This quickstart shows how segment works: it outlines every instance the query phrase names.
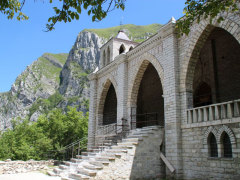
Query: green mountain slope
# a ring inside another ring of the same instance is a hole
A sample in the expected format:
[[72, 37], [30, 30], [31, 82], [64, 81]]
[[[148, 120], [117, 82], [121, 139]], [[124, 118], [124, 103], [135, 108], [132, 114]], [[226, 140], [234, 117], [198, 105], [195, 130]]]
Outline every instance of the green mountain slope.
[[148, 37], [156, 33], [162, 26], [161, 24], [152, 24], [144, 26], [142, 26], [131, 24], [126, 24], [126, 25], [111, 27], [112, 28], [98, 29], [86, 29], [83, 31], [93, 32], [97, 34], [99, 36], [103, 38], [108, 39], [112, 37], [117, 35], [117, 34], [120, 29], [124, 29], [128, 35], [130, 39], [134, 40], [132, 41], [140, 42], [144, 41]]

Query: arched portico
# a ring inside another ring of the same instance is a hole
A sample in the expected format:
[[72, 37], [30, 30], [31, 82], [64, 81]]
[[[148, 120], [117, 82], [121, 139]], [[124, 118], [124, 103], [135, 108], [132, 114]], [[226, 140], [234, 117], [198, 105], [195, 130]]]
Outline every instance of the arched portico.
[[[228, 19], [224, 19], [226, 20], [219, 24], [215, 21], [211, 26], [205, 21], [199, 25], [198, 29], [204, 29], [201, 31], [196, 31], [192, 32], [188, 42], [190, 41], [189, 46], [186, 48], [184, 60], [182, 67], [183, 67], [181, 73], [180, 82], [182, 86], [182, 92], [186, 91], [186, 106], [189, 108], [198, 106], [193, 104], [194, 100], [193, 94], [195, 90], [199, 85], [201, 83], [208, 81], [207, 84], [213, 84], [211, 77], [215, 76], [221, 78], [217, 73], [219, 72], [221, 68], [212, 68], [215, 73], [207, 78], [203, 76], [201, 78], [203, 79], [196, 78], [197, 74], [201, 73], [205, 70], [206, 62], [201, 62], [206, 58], [207, 54], [206, 50], [212, 49], [211, 55], [213, 59], [213, 64], [209, 66], [216, 66], [216, 63], [220, 63], [224, 64], [220, 60], [228, 57], [225, 57], [230, 55], [226, 53], [226, 55], [221, 57], [217, 57], [220, 53], [216, 54], [216, 50], [220, 52], [219, 43], [220, 41], [225, 42], [221, 38], [216, 36], [226, 36], [223, 38], [227, 38], [231, 39], [226, 43], [228, 44], [222, 44], [222, 45], [231, 47], [233, 41], [240, 42], [240, 37], [236, 35], [239, 33], [239, 25]], [[215, 85], [211, 87], [211, 94], [205, 95], [213, 98], [211, 101], [214, 103], [225, 101], [223, 97], [222, 100], [217, 100], [216, 89], [218, 85], [215, 81]], [[208, 46], [209, 41], [211, 41], [211, 45]], [[232, 26], [227, 26], [226, 24], [230, 24]], [[204, 68], [202, 70], [198, 67]], [[229, 100], [227, 97], [225, 100]], [[225, 94], [221, 97], [226, 96]], [[198, 64], [203, 63], [200, 65]]]
[[[129, 104], [131, 124], [132, 128], [138, 127], [142, 127], [148, 125], [164, 125], [164, 111], [163, 88], [162, 84], [163, 74], [163, 70], [158, 60], [153, 56], [146, 53], [142, 58], [138, 65], [136, 74], [135, 74], [129, 94]], [[142, 59], [144, 58], [150, 58], [148, 59]]]
[[97, 122], [100, 126], [109, 124], [114, 123], [116, 123], [117, 119], [117, 92], [116, 90], [117, 86], [115, 81], [114, 81], [112, 77], [110, 81], [109, 77], [104, 84], [102, 90], [101, 89], [101, 94], [99, 100], [98, 110], [97, 115], [98, 113], [97, 119], [98, 117], [98, 122]]

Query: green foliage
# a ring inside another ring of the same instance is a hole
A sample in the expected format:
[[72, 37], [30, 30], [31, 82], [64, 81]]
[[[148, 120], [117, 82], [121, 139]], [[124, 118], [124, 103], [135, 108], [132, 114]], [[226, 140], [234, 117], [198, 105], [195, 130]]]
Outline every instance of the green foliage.
[[34, 159], [38, 160], [46, 158], [47, 152], [59, 150], [63, 147], [77, 140], [87, 136], [88, 118], [88, 112], [85, 116], [82, 112], [78, 112], [74, 107], [69, 107], [66, 114], [63, 113], [61, 109], [55, 109], [51, 111], [47, 114], [40, 116], [37, 122], [29, 122], [29, 120], [15, 120], [12, 122], [13, 126], [13, 129], [9, 129], [1, 134], [0, 143], [0, 159], [2, 160], [10, 158], [14, 160], [23, 160]]
[[[234, 12], [239, 11], [238, 7], [237, 6], [238, 0], [187, 0], [185, 4], [187, 6], [184, 8], [184, 12], [185, 16], [177, 21], [177, 23], [176, 27], [177, 27], [180, 34], [180, 35], [187, 34], [187, 36], [190, 31], [190, 26], [194, 23], [192, 22], [196, 21], [199, 23], [202, 18], [205, 19], [209, 18], [209, 22], [212, 23], [212, 20], [221, 12]], [[224, 17], [220, 15], [220, 17], [216, 20], [220, 23], [223, 19], [224, 21]]]
[[133, 40], [137, 42], [141, 42], [145, 40], [145, 36], [147, 36], [146, 32], [151, 33], [149, 34], [154, 34], [163, 26], [159, 24], [154, 24], [143, 26], [139, 26], [131, 24], [125, 24], [127, 25], [113, 27], [109, 28], [101, 29], [86, 29], [83, 31], [87, 31], [96, 33], [97, 35], [106, 39], [108, 39], [111, 37], [116, 36], [120, 28], [129, 30], [129, 37], [132, 37]]
[[[50, 31], [54, 29], [54, 25], [58, 22], [70, 22], [75, 19], [78, 20], [80, 15], [82, 11], [82, 9], [85, 9], [88, 13], [88, 15], [92, 17], [92, 21], [99, 21], [106, 17], [108, 12], [116, 8], [124, 10], [125, 6], [125, 0], [91, 0], [93, 1], [85, 0], [64, 0], [62, 5], [60, 8], [56, 7], [53, 8], [56, 14], [48, 19], [49, 24], [46, 25], [47, 29], [47, 31]], [[52, 3], [52, 0], [50, 0], [50, 3]]]
[[[115, 9], [120, 9], [124, 10], [125, 6], [125, 1], [127, 0], [91, 0], [93, 1], [85, 0], [57, 0], [59, 1], [60, 7], [53, 7], [54, 13], [56, 15], [54, 15], [48, 19], [48, 24], [46, 25], [47, 31], [49, 31], [53, 30], [56, 23], [59, 22], [66, 22], [64, 23], [70, 22], [75, 19], [78, 20], [83, 9], [87, 11], [88, 15], [92, 17], [92, 21], [99, 21], [106, 17], [109, 11], [111, 11]], [[25, 2], [25, 0], [20, 1], [18, 0], [1, 0], [0, 3], [0, 12], [4, 14], [6, 14], [8, 19], [12, 19], [16, 15], [18, 20], [26, 20], [29, 18], [22, 11], [22, 7], [24, 6]], [[52, 4], [54, 0], [49, 0], [49, 3]]]
[[49, 53], [44, 53], [46, 54], [53, 57], [62, 64], [65, 64], [66, 61], [68, 56], [68, 53], [61, 53], [57, 54]]
[[27, 16], [21, 11], [25, 1], [20, 2], [19, 0], [1, 0], [0, 3], [0, 12], [6, 15], [7, 15], [8, 20], [9, 19], [14, 19], [12, 18], [16, 15], [17, 20], [27, 20], [28, 18], [28, 16]]
[[34, 102], [29, 110], [29, 116], [30, 118], [32, 114], [38, 110], [39, 110], [43, 113], [46, 113], [56, 107], [57, 107], [58, 104], [64, 100], [64, 99], [61, 94], [58, 91], [52, 95], [47, 99], [41, 99], [41, 98]]

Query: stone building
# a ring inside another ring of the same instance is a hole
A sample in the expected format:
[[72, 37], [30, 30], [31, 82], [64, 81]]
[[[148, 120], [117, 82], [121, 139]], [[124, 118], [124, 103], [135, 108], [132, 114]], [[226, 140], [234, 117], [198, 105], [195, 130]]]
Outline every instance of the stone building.
[[223, 14], [225, 20], [218, 24], [216, 19], [210, 25], [208, 20], [203, 20], [198, 24], [193, 24], [188, 36], [177, 37], [174, 17], [152, 37], [140, 44], [131, 41], [124, 32], [120, 31], [117, 37], [110, 39], [101, 49], [100, 69], [89, 76], [90, 82], [90, 107], [88, 148], [93, 147], [101, 138], [104, 133], [106, 137], [118, 132], [118, 127], [133, 129], [148, 126], [160, 126], [164, 128], [164, 137], [163, 146], [158, 150], [164, 152], [166, 158], [175, 170], [173, 174], [166, 164], [165, 171], [161, 171], [165, 177], [171, 176], [177, 179], [240, 179], [240, 43], [240, 17], [236, 14]]

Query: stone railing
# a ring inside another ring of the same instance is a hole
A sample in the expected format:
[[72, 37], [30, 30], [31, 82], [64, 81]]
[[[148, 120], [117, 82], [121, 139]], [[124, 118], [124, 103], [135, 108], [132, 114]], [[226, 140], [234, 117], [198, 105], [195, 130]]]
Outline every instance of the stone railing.
[[113, 123], [111, 124], [98, 126], [98, 129], [96, 135], [99, 136], [112, 135], [117, 134], [117, 123]]
[[208, 106], [204, 106], [187, 110], [187, 122], [188, 124], [195, 123], [211, 121], [223, 119], [229, 119], [237, 117], [240, 117], [240, 99], [236, 100], [235, 100], [227, 102], [209, 105]]

